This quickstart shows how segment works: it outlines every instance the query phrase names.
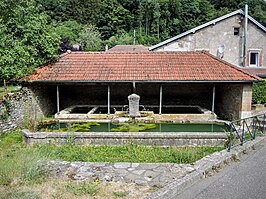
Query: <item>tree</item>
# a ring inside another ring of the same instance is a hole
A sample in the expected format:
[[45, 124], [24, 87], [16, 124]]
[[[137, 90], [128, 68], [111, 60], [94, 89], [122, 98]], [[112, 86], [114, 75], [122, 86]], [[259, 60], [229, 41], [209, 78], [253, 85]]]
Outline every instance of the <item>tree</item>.
[[59, 23], [56, 28], [55, 30], [56, 32], [60, 37], [61, 38], [68, 38], [70, 42], [70, 43], [74, 44], [79, 42], [79, 35], [83, 28], [83, 26], [77, 22], [75, 21], [64, 21], [66, 22]]
[[[21, 0], [17, 5], [11, 4], [14, 8], [10, 10], [10, 6], [9, 1], [2, 2], [1, 6], [8, 9], [9, 11], [8, 15], [1, 15], [2, 19], [0, 21], [1, 32], [0, 47], [0, 70], [1, 80], [5, 79], [9, 79], [27, 74], [28, 72], [33, 71], [35, 67], [55, 59], [57, 56], [57, 51], [59, 43], [59, 37], [54, 30], [54, 24], [47, 23], [49, 18], [45, 13], [40, 13], [38, 8], [33, 0]], [[4, 9], [4, 13], [8, 13]]]
[[102, 49], [103, 47], [103, 42], [101, 38], [101, 34], [100, 33], [96, 27], [92, 25], [85, 25], [81, 31], [78, 36], [79, 36], [78, 40], [81, 45], [83, 50], [90, 51], [97, 51]]
[[58, 22], [71, 21], [75, 21], [79, 23], [80, 24], [94, 24], [94, 26], [97, 22], [97, 18], [101, 4], [101, 0], [35, 0], [42, 5], [42, 11], [47, 13], [50, 17]]
[[119, 32], [118, 34], [109, 38], [106, 43], [107, 43], [109, 47], [112, 47], [116, 45], [131, 45], [133, 44], [133, 40], [134, 40], [133, 34], [125, 32]]
[[127, 32], [131, 29], [132, 25], [133, 18], [129, 11], [124, 8], [116, 1], [118, 0], [102, 0], [100, 11], [97, 18], [97, 27], [98, 27], [103, 39], [107, 39], [115, 35], [120, 31], [124, 31]]

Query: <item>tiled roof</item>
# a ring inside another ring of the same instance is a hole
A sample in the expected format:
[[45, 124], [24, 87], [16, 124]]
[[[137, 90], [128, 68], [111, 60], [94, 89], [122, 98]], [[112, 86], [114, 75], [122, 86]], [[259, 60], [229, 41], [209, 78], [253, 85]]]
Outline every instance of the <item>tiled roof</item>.
[[236, 67], [205, 52], [193, 51], [195, 52], [158, 52], [136, 53], [113, 53], [99, 52], [95, 53], [91, 52], [73, 52], [62, 56], [55, 62], [48, 65], [37, 68], [35, 73], [23, 78], [24, 81], [72, 82], [104, 82], [117, 81], [121, 82], [134, 81], [147, 81], [162, 82], [166, 81], [173, 82], [182, 82], [186, 81], [199, 82], [214, 82], [218, 81], [233, 82], [246, 82], [259, 80], [260, 79], [242, 71], [241, 69]]
[[256, 67], [257, 68], [253, 67], [248, 68], [250, 67], [244, 67], [246, 68], [242, 68], [242, 70], [247, 72], [253, 75], [256, 75], [260, 77], [265, 78], [266, 76], [266, 68]]
[[135, 53], [133, 52], [147, 52], [149, 51], [148, 47], [141, 45], [118, 45], [114, 46], [115, 47], [109, 49], [108, 52], [120, 52], [124, 53], [129, 52]]

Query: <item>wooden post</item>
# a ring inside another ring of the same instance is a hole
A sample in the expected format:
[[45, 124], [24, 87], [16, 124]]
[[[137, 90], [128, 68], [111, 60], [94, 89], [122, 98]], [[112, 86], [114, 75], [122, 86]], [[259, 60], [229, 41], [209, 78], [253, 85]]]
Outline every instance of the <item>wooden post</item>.
[[4, 92], [7, 93], [6, 80], [4, 78]]

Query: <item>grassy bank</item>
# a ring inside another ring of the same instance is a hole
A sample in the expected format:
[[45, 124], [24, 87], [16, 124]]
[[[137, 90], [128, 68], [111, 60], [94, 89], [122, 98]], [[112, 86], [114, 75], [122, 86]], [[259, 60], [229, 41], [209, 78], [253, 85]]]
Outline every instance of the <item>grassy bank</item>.
[[4, 87], [5, 86], [0, 86], [0, 99], [5, 95], [8, 93], [14, 92], [18, 91], [21, 87], [22, 86], [7, 86], [6, 89], [6, 91]]
[[1, 194], [0, 198], [24, 198], [42, 198], [42, 194], [47, 192], [42, 188], [53, 189], [53, 196], [50, 194], [49, 198], [77, 198], [84, 195], [91, 196], [96, 196], [100, 198], [105, 198], [102, 194], [106, 194], [107, 189], [112, 192], [110, 198], [124, 197], [126, 194], [124, 189], [118, 187], [115, 189], [108, 187], [108, 185], [102, 185], [101, 182], [94, 182], [83, 184], [76, 184], [66, 181], [57, 181], [50, 179], [48, 174], [37, 164], [37, 160], [53, 160], [57, 159], [69, 161], [109, 162], [161, 162], [184, 163], [191, 163], [203, 157], [216, 151], [224, 149], [220, 147], [203, 147], [187, 148], [168, 147], [162, 148], [154, 146], [152, 147], [147, 147], [130, 144], [123, 146], [75, 146], [71, 140], [66, 145], [60, 146], [56, 146], [52, 144], [42, 145], [31, 147], [27, 147], [23, 141], [20, 130], [15, 132], [5, 133], [0, 136], [0, 190]]

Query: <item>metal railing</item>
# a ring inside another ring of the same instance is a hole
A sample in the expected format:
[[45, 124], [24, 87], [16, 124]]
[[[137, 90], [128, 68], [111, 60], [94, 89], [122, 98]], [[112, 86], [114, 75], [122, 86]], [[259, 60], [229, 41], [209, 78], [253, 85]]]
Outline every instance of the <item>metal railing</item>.
[[253, 140], [259, 134], [265, 134], [266, 132], [266, 113], [254, 116], [243, 119], [233, 121], [228, 124], [229, 125], [230, 135], [229, 135], [228, 152], [234, 146], [239, 144], [242, 145], [248, 140]]

